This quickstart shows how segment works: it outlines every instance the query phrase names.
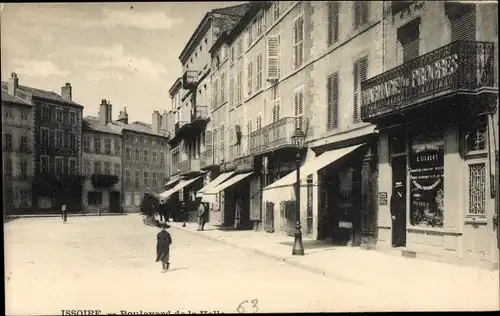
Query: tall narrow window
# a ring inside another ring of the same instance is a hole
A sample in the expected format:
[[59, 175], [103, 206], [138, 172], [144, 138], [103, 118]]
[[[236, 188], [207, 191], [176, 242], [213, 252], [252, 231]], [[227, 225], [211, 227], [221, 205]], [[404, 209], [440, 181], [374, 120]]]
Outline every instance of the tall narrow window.
[[147, 171], [144, 171], [143, 173], [143, 177], [144, 185], [147, 185], [145, 186], [149, 185], [149, 175]]
[[127, 147], [126, 150], [126, 154], [125, 156], [126, 160], [131, 160], [131, 148]]
[[104, 174], [109, 175], [113, 174], [111, 172], [111, 163], [109, 162], [104, 162]]
[[13, 148], [13, 137], [11, 133], [8, 133], [4, 134], [4, 147], [6, 151], [11, 151]]
[[267, 80], [277, 80], [280, 75], [279, 43], [279, 36], [269, 36], [267, 46], [268, 47], [267, 54]]
[[63, 110], [58, 108], [57, 110], [56, 108], [56, 121], [59, 123], [64, 123], [63, 116]]
[[27, 178], [28, 173], [27, 162], [25, 160], [21, 160], [20, 163], [20, 177], [23, 181], [24, 180]]
[[252, 25], [250, 25], [248, 29], [248, 47], [250, 47], [252, 45], [253, 41], [253, 32]]
[[5, 164], [4, 175], [7, 176], [11, 177], [13, 174], [13, 166], [12, 159], [10, 157], [6, 157], [5, 162]]
[[116, 163], [114, 166], [114, 171], [116, 176], [121, 176], [121, 168], [120, 164]]
[[249, 61], [247, 70], [247, 74], [248, 90], [248, 91], [249, 96], [252, 92], [252, 71], [253, 63], [250, 61]]
[[217, 108], [219, 99], [218, 94], [218, 90], [219, 88], [218, 83], [218, 79], [215, 79], [213, 90], [213, 99], [214, 109]]
[[101, 140], [99, 136], [96, 136], [94, 139], [94, 149], [95, 153], [100, 153], [101, 151]]
[[277, 99], [274, 101], [273, 110], [272, 121], [273, 123], [279, 120], [280, 118], [280, 101], [281, 100]]
[[63, 174], [64, 169], [63, 166], [63, 158], [61, 157], [56, 157], [55, 160], [55, 168], [56, 174]]
[[295, 120], [295, 129], [301, 129], [301, 131], [303, 127], [302, 120], [303, 113], [304, 99], [304, 92], [303, 88], [302, 88], [294, 92], [294, 114], [296, 119]]
[[364, 57], [355, 62], [353, 66], [353, 83], [354, 89], [353, 116], [353, 120], [355, 123], [360, 122], [360, 114], [361, 92], [361, 81], [366, 80], [367, 76], [368, 58]]
[[445, 2], [445, 11], [450, 23], [451, 33], [451, 40], [452, 42], [457, 40], [474, 41], [476, 40], [476, 5], [471, 3], [465, 3]]
[[149, 162], [149, 159], [148, 150], [144, 150], [143, 153], [143, 158], [144, 162]]
[[257, 67], [256, 86], [256, 90], [260, 90], [262, 87], [262, 67], [263, 65], [262, 54], [258, 54], [257, 57]]
[[40, 169], [42, 173], [48, 173], [50, 171], [49, 168], [49, 157], [45, 155], [41, 155], [40, 158]]
[[274, 1], [273, 4], [273, 21], [275, 22], [279, 19], [280, 15], [280, 1]]
[[225, 73], [223, 73], [221, 74], [220, 85], [220, 104], [222, 104], [226, 101], [225, 96]]
[[134, 178], [135, 185], [140, 185], [140, 171], [136, 170], [135, 173], [135, 180]]
[[127, 183], [131, 183], [131, 173], [130, 169], [126, 169], [125, 172], [125, 182]]
[[328, 104], [327, 117], [327, 129], [330, 130], [338, 127], [339, 92], [339, 76], [337, 72], [327, 77], [327, 94], [328, 92], [327, 100]]
[[105, 154], [106, 154], [110, 155], [111, 153], [111, 139], [107, 138], [105, 140]]
[[241, 103], [243, 98], [242, 79], [242, 73], [241, 68], [238, 72], [237, 79], [237, 104], [239, 104]]
[[137, 147], [135, 150], [135, 159], [136, 161], [140, 161], [140, 151]]
[[234, 106], [234, 96], [235, 90], [234, 83], [234, 79], [231, 75], [229, 82], [229, 90], [230, 88], [229, 95], [230, 93], [229, 99], [229, 103], [231, 107]]
[[354, 8], [353, 21], [354, 29], [357, 29], [362, 26], [368, 22], [368, 18], [369, 2], [367, 1], [354, 1]]
[[247, 123], [247, 149], [246, 153], [249, 154], [250, 154], [251, 148], [251, 138], [252, 126], [252, 122], [250, 119]]
[[95, 161], [94, 164], [94, 174], [98, 175], [101, 174], [101, 162], [99, 161]]
[[260, 130], [262, 127], [262, 116], [263, 115], [259, 114], [256, 121], [256, 130]]
[[69, 163], [68, 170], [69, 174], [72, 175], [76, 175], [77, 173], [77, 162], [75, 158], [69, 158], [68, 163]]
[[413, 20], [405, 25], [397, 29], [397, 37], [402, 49], [403, 62], [406, 62], [419, 56], [420, 36], [420, 18], [418, 18]]
[[295, 20], [293, 26], [293, 37], [294, 59], [294, 66], [295, 68], [299, 67], [303, 64], [304, 50], [304, 18], [305, 17], [301, 16]]
[[328, 4], [328, 44], [329, 46], [336, 42], [338, 40], [339, 32], [339, 14], [340, 2], [336, 1], [329, 1]]
[[83, 147], [84, 151], [88, 152], [89, 150], [90, 152], [90, 136], [86, 135], [85, 137], [84, 135], [83, 142]]

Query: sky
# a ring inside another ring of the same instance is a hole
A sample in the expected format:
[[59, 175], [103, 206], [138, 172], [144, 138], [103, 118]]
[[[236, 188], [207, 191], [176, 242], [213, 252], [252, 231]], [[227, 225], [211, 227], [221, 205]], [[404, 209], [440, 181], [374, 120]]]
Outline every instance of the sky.
[[130, 121], [140, 121], [151, 123], [153, 110], [164, 111], [170, 105], [168, 90], [181, 74], [181, 64], [178, 57], [192, 34], [207, 12], [213, 9], [239, 4], [244, 2], [192, 2], [118, 3], [61, 3], [51, 4], [29, 3], [15, 3], [1, 4], [1, 80], [7, 82], [11, 72], [17, 72], [19, 84], [60, 93], [60, 89], [67, 81], [73, 86], [73, 100], [84, 106], [84, 116], [90, 115], [97, 116], [101, 99], [108, 99], [113, 105], [113, 119], [117, 118], [119, 111], [126, 107]]

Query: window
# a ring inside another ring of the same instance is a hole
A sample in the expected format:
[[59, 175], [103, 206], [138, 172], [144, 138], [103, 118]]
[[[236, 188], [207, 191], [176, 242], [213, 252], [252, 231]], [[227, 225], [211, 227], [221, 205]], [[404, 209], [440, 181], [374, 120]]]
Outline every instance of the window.
[[137, 147], [135, 150], [135, 159], [136, 161], [140, 161], [140, 151]]
[[144, 181], [144, 185], [148, 186], [146, 185], [148, 185], [149, 175], [147, 171], [144, 171], [143, 174]]
[[340, 2], [338, 1], [329, 1], [328, 4], [328, 43], [329, 47], [331, 45], [337, 41], [339, 36], [339, 16]]
[[327, 103], [328, 101], [327, 108], [327, 130], [334, 129], [338, 127], [338, 120], [339, 98], [339, 76], [337, 71], [333, 74], [327, 77]]
[[135, 185], [140, 185], [140, 173], [137, 169], [137, 171], [135, 171]]
[[131, 160], [131, 149], [132, 148], [128, 147], [126, 149], [126, 160]]
[[125, 172], [125, 182], [127, 183], [131, 183], [131, 173], [130, 169], [126, 169]]
[[[413, 20], [405, 25], [397, 29], [397, 36], [399, 48], [402, 52], [402, 57], [398, 56], [399, 62], [406, 62], [419, 56], [420, 36], [420, 18], [418, 18]], [[397, 55], [401, 55], [399, 51]]]
[[273, 101], [275, 102], [274, 103], [272, 109], [272, 122], [275, 122], [279, 120], [280, 118], [280, 101], [281, 100], [277, 99]]
[[247, 77], [248, 87], [247, 85], [248, 91], [249, 96], [252, 92], [252, 70], [253, 64], [250, 60], [248, 63], [247, 73]]
[[237, 51], [238, 51], [237, 55], [238, 59], [243, 53], [243, 43], [241, 38], [237, 43], [237, 47], [238, 47]]
[[262, 15], [258, 17], [257, 20], [256, 25], [257, 23], [257, 37], [261, 36], [262, 35], [264, 30], [263, 23], [263, 17]]
[[252, 45], [253, 41], [253, 32], [252, 25], [249, 25], [247, 32], [248, 32], [248, 47], [250, 47]]
[[109, 162], [104, 162], [104, 173], [105, 175], [109, 175], [113, 174], [111, 172], [111, 163]]
[[69, 158], [68, 163], [69, 161], [68, 173], [71, 175], [76, 175], [77, 173], [77, 162], [75, 158]]
[[242, 83], [242, 73], [241, 68], [238, 72], [237, 77], [237, 90], [236, 103], [239, 104], [240, 104], [243, 98]]
[[152, 158], [153, 162], [155, 162], [156, 164], [157, 160], [157, 153], [158, 152], [154, 151], [152, 153]]
[[89, 152], [90, 150], [90, 136], [84, 136], [83, 141], [83, 143], [84, 151]]
[[157, 180], [161, 183], [163, 183], [165, 179], [164, 174], [165, 173], [159, 173], [158, 178], [159, 176], [159, 180]]
[[136, 192], [134, 195], [134, 200], [135, 206], [139, 207], [141, 204], [141, 197], [140, 192]]
[[149, 160], [148, 152], [149, 151], [145, 150], [143, 152], [143, 158], [144, 162], [148, 162]]
[[214, 93], [213, 100], [214, 107], [215, 109], [218, 105], [219, 98], [218, 97], [218, 92], [219, 94], [218, 88], [219, 90], [218, 83], [218, 79], [215, 79], [213, 93]]
[[221, 74], [220, 85], [220, 104], [222, 104], [226, 101], [225, 98], [225, 73], [223, 73]]
[[154, 172], [152, 174], [152, 185], [155, 185], [153, 186], [157, 185], [157, 174], [158, 173]]
[[61, 157], [56, 157], [55, 160], [55, 170], [56, 174], [63, 174], [64, 169], [63, 166], [63, 158]]
[[25, 189], [20, 189], [19, 191], [20, 201], [21, 205], [25, 205], [29, 206], [31, 204], [29, 196], [28, 191], [24, 190]]
[[69, 123], [72, 124], [76, 124], [76, 113], [77, 112], [71, 111], [69, 113]]
[[12, 109], [7, 109], [6, 108], [5, 113], [6, 118], [11, 119], [13, 118], [13, 113]]
[[486, 216], [486, 203], [487, 199], [486, 186], [486, 163], [468, 164], [469, 171], [468, 196], [468, 205], [467, 216]]
[[26, 122], [28, 117], [28, 113], [25, 113], [23, 110], [21, 113], [21, 120], [24, 122]]
[[95, 161], [94, 164], [94, 171], [93, 173], [97, 175], [101, 174], [101, 162], [99, 161]]
[[46, 121], [50, 120], [50, 110], [48, 106], [41, 106], [40, 115], [41, 113], [41, 119]]
[[476, 4], [466, 3], [445, 2], [445, 9], [446, 15], [449, 19], [451, 32], [451, 41], [461, 40], [470, 41], [476, 41]]
[[75, 149], [77, 147], [76, 134], [75, 132], [69, 132], [69, 147]]
[[128, 207], [132, 206], [132, 196], [131, 192], [125, 192], [125, 206]]
[[120, 141], [119, 139], [115, 139], [114, 145], [115, 149], [115, 155], [121, 155], [121, 146]]
[[49, 134], [50, 136], [49, 130], [48, 128], [42, 127], [41, 129], [40, 127], [40, 132], [41, 144], [42, 150], [46, 150], [50, 145], [50, 141]]
[[105, 154], [110, 155], [111, 153], [111, 139], [107, 138], [106, 138], [104, 142], [105, 142]]
[[27, 179], [28, 173], [28, 166], [26, 161], [25, 160], [21, 160], [20, 163], [20, 177], [22, 180]]
[[299, 90], [295, 91], [294, 98], [294, 112], [296, 119], [295, 125], [295, 129], [301, 129], [303, 128], [302, 119], [304, 109], [304, 90], [305, 89], [301, 88]]
[[293, 39], [294, 59], [293, 57], [294, 63], [294, 67], [296, 68], [300, 67], [303, 63], [304, 55], [304, 19], [303, 15], [294, 21], [293, 28]]
[[280, 15], [280, 1], [274, 1], [273, 4], [273, 21], [275, 22], [279, 19]]
[[41, 173], [48, 173], [50, 171], [49, 168], [49, 157], [45, 155], [41, 155], [40, 158], [40, 167]]
[[116, 164], [114, 165], [115, 169], [115, 175], [119, 177], [121, 176], [121, 166], [120, 164]]
[[102, 192], [96, 191], [89, 191], [88, 194], [88, 204], [91, 205], [100, 205], [102, 202]]
[[63, 116], [63, 110], [59, 108], [57, 108], [56, 111], [56, 121], [60, 123], [64, 123]]
[[355, 1], [354, 4], [354, 11], [353, 18], [354, 16], [353, 23], [354, 29], [357, 29], [362, 26], [368, 22], [368, 18], [369, 2], [365, 1]]
[[229, 90], [230, 88], [229, 95], [230, 93], [229, 99], [229, 103], [231, 107], [234, 106], [235, 102], [234, 97], [235, 90], [234, 83], [234, 79], [231, 75], [229, 82]]
[[260, 130], [262, 127], [262, 116], [263, 115], [259, 114], [256, 121], [256, 130]]
[[252, 126], [252, 122], [250, 119], [247, 123], [247, 152], [249, 155], [251, 148], [251, 138]]
[[21, 136], [20, 141], [20, 150], [23, 151], [28, 151], [29, 149], [28, 140], [27, 136]]
[[487, 153], [487, 138], [488, 132], [487, 125], [487, 121], [483, 115], [483, 117], [477, 118], [473, 120], [469, 120], [463, 123], [461, 127], [465, 140], [465, 151], [466, 155], [474, 154]]
[[56, 130], [56, 147], [59, 148], [63, 148], [65, 143], [64, 142], [64, 135], [63, 130]]
[[101, 140], [99, 136], [95, 136], [94, 141], [94, 152], [99, 154], [101, 151]]
[[235, 48], [233, 45], [230, 49], [230, 59], [231, 65], [234, 61], [235, 57]]
[[5, 166], [4, 175], [7, 176], [11, 177], [13, 173], [12, 159], [10, 157], [6, 157], [5, 160]]
[[164, 152], [160, 152], [160, 163], [163, 164], [164, 164], [165, 160], [165, 156]]
[[353, 68], [354, 101], [353, 110], [353, 122], [355, 123], [360, 122], [360, 103], [361, 97], [360, 93], [361, 89], [361, 81], [366, 80], [367, 76], [368, 58], [364, 57], [359, 59], [354, 63]]
[[256, 86], [256, 90], [260, 90], [262, 87], [262, 65], [263, 67], [262, 58], [262, 54], [258, 54], [257, 57], [257, 67]]
[[4, 147], [6, 151], [11, 151], [13, 148], [13, 138], [12, 134], [8, 133], [5, 133], [7, 134], [4, 134]]
[[267, 80], [276, 80], [280, 77], [279, 52], [279, 36], [270, 36], [268, 38], [267, 49], [268, 47], [267, 54]]
[[90, 164], [91, 163], [87, 160], [85, 161], [84, 162], [84, 174], [87, 175], [91, 175]]

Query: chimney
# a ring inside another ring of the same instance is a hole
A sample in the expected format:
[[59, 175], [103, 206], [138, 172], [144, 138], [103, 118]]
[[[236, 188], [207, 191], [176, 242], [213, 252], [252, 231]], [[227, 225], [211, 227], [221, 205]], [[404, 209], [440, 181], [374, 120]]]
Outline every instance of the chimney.
[[9, 77], [8, 90], [8, 94], [14, 96], [15, 96], [15, 93], [18, 87], [18, 81], [19, 81], [16, 73], [12, 72], [11, 75], [10, 79]]
[[161, 116], [159, 112], [160, 111], [154, 111], [152, 115], [152, 130], [153, 132], [158, 134], [160, 133], [161, 121]]
[[108, 111], [107, 102], [104, 98], [103, 100], [102, 98], [99, 111], [99, 120], [101, 124], [107, 124], [107, 117]]
[[126, 111], [126, 107], [124, 107], [123, 111], [120, 111], [119, 116], [117, 121], [121, 122], [125, 124], [128, 124], [128, 115]]
[[63, 99], [68, 101], [72, 101], [72, 87], [70, 83], [66, 83], [65, 86], [61, 87], [61, 95]]
[[168, 112], [166, 109], [163, 114], [161, 116], [161, 125], [160, 129], [163, 130], [167, 130], [167, 120]]
[[108, 99], [107, 103], [106, 112], [106, 124], [111, 122], [112, 120], [112, 105]]

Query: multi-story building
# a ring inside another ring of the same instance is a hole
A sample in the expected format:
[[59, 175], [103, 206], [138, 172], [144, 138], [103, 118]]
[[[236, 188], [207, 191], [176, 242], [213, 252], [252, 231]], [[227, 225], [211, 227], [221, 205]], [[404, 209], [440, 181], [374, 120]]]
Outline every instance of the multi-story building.
[[101, 103], [98, 117], [94, 117], [88, 116], [83, 119], [83, 171], [82, 173], [85, 178], [83, 189], [83, 207], [86, 212], [104, 212], [119, 213], [122, 209], [122, 147], [123, 149], [121, 129], [112, 126], [111, 110], [112, 106], [107, 100], [103, 99]]
[[220, 9], [215, 9], [207, 13], [184, 48], [179, 57], [182, 64], [183, 74], [170, 88], [170, 94], [172, 101], [172, 114], [174, 121], [172, 136], [169, 141], [172, 154], [172, 174], [176, 180], [183, 179], [163, 198], [169, 197], [187, 202], [193, 201], [195, 193], [208, 181], [210, 176], [217, 174], [217, 169], [213, 170], [212, 135], [212, 127], [208, 118], [212, 95], [211, 80], [211, 59], [209, 50], [221, 32], [229, 25], [234, 25], [247, 9], [248, 4], [244, 4]]
[[18, 214], [27, 211], [31, 208], [32, 201], [33, 159], [33, 107], [29, 96], [25, 96], [21, 97], [18, 90], [18, 79], [16, 74], [13, 73], [5, 89], [3, 84], [1, 101], [2, 107], [2, 134], [3, 140], [2, 144], [3, 176], [3, 203], [4, 215]]
[[373, 126], [360, 120], [360, 81], [370, 75], [378, 74], [381, 70], [381, 32], [382, 2], [254, 2], [246, 14], [230, 32], [221, 36], [211, 49], [214, 63], [223, 50], [228, 50], [228, 56], [212, 74], [212, 82], [224, 72], [228, 72], [228, 103], [215, 101], [212, 115], [214, 134], [214, 146], [218, 146], [216, 162], [222, 163], [221, 172], [236, 172], [234, 176], [206, 193], [218, 193], [219, 199], [215, 201], [221, 211], [221, 224], [244, 227], [253, 222], [256, 229], [293, 234], [296, 219], [293, 207], [296, 194], [294, 189], [297, 152], [291, 136], [298, 129], [305, 133], [308, 150], [300, 153], [301, 173], [301, 219], [304, 224], [304, 234], [320, 239], [328, 239], [360, 245], [363, 235], [369, 244], [376, 232], [376, 205], [372, 200], [376, 189], [372, 184], [377, 172], [373, 157], [377, 147]]
[[[80, 175], [81, 161], [81, 142], [82, 114], [83, 106], [72, 100], [72, 87], [70, 83], [66, 83], [61, 89], [61, 96], [54, 92], [19, 85], [16, 77], [13, 73], [13, 80], [15, 87], [16, 95], [24, 95], [23, 99], [30, 98], [34, 109], [34, 178], [32, 192], [32, 204], [34, 209], [44, 212], [59, 211], [61, 204], [66, 203], [70, 212], [81, 210], [82, 192], [82, 180]], [[9, 83], [2, 82], [2, 89], [7, 89]]]
[[[152, 124], [140, 122], [135, 122], [129, 123], [128, 118], [128, 114], [125, 107], [119, 114], [118, 120], [112, 121], [108, 126], [122, 133], [123, 144], [122, 149], [122, 175], [123, 209], [127, 212], [138, 212], [143, 198], [146, 193], [158, 193], [162, 191], [169, 172], [167, 156], [169, 152], [167, 141], [168, 141], [168, 134], [164, 125], [166, 121], [158, 111], [154, 111], [152, 115]], [[111, 118], [111, 105], [108, 104], [109, 115]]]
[[[421, 1], [401, 2], [391, 1], [386, 4], [383, 22], [384, 72], [375, 76], [370, 75], [361, 85], [362, 119], [377, 125], [379, 132], [378, 220], [377, 225], [378, 247], [402, 246], [402, 252], [418, 256], [497, 265], [499, 255], [498, 214], [498, 31], [498, 3], [425, 2]], [[398, 181], [404, 188], [404, 207], [392, 210], [388, 202]]]

